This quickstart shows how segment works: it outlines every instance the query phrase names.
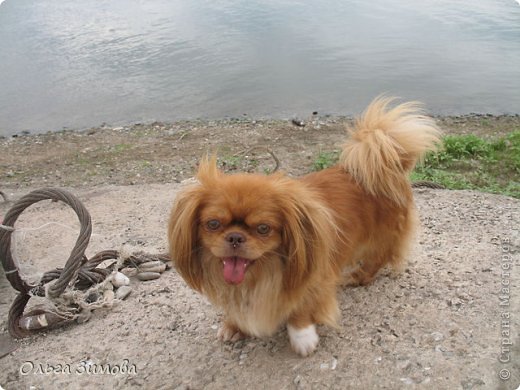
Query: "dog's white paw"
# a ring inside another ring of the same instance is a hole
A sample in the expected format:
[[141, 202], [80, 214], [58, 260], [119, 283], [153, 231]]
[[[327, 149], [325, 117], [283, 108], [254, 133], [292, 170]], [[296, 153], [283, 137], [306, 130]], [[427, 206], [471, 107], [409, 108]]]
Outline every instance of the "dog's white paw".
[[246, 337], [239, 329], [232, 325], [230, 325], [226, 323], [224, 323], [218, 330], [217, 335], [218, 339], [225, 342], [235, 342], [242, 339]]
[[307, 356], [313, 352], [316, 348], [319, 342], [319, 338], [316, 332], [316, 329], [314, 324], [308, 326], [303, 328], [296, 328], [288, 324], [287, 327], [291, 345], [295, 352], [302, 356]]

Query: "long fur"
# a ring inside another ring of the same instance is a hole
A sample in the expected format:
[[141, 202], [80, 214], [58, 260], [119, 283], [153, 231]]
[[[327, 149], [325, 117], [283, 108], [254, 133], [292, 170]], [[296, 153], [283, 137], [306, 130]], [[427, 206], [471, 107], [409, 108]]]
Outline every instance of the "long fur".
[[[342, 283], [344, 270], [351, 270], [346, 279], [355, 284], [367, 284], [387, 264], [397, 270], [401, 268], [409, 246], [417, 219], [408, 175], [418, 159], [438, 142], [439, 132], [432, 120], [421, 115], [416, 103], [406, 103], [389, 110], [390, 99], [378, 98], [371, 104], [356, 124], [344, 146], [340, 161], [337, 166], [296, 179], [279, 174], [267, 176], [246, 174], [226, 175], [217, 169], [215, 158], [202, 160], [197, 177], [199, 183], [181, 190], [172, 210], [168, 233], [171, 256], [178, 271], [190, 286], [206, 295], [209, 300], [225, 312], [225, 320], [220, 335], [225, 340], [235, 340], [238, 335], [269, 336], [286, 322], [290, 328], [291, 345], [299, 354], [306, 355], [316, 347], [317, 339], [313, 325], [319, 323], [336, 326], [339, 311], [336, 299], [336, 288]], [[228, 284], [223, 275], [223, 258], [234, 256], [252, 259], [240, 284]], [[240, 235], [244, 242], [232, 248], [228, 238], [231, 233]], [[272, 230], [263, 236], [256, 229], [259, 224], [268, 224]], [[208, 227], [208, 220], [218, 220], [221, 226], [213, 230]]]
[[350, 173], [354, 178], [369, 194], [385, 196], [401, 206], [405, 205], [408, 200], [408, 190], [410, 186], [408, 176], [418, 160], [428, 151], [434, 149], [439, 140], [440, 132], [432, 119], [422, 115], [421, 105], [416, 102], [410, 102], [399, 105], [392, 109], [387, 109], [394, 99], [380, 97], [373, 102], [356, 122], [354, 128], [350, 130], [350, 137], [343, 146], [343, 151], [340, 157], [340, 166]]

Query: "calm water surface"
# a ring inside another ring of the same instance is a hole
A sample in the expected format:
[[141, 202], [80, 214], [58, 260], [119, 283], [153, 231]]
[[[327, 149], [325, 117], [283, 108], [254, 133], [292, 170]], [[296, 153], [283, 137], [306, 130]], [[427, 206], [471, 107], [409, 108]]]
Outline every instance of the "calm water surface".
[[323, 114], [353, 114], [363, 108], [371, 98], [383, 92], [404, 98], [422, 100], [434, 114], [487, 113], [520, 113], [520, 6], [515, 0], [371, 0], [342, 0], [302, 1], [280, 0], [222, 1], [184, 0], [90, 0], [74, 1], [52, 0], [0, 0], [0, 136], [27, 130], [35, 132], [94, 126], [106, 122], [114, 125], [142, 121], [241, 116], [285, 118], [294, 115], [305, 116], [316, 110]]

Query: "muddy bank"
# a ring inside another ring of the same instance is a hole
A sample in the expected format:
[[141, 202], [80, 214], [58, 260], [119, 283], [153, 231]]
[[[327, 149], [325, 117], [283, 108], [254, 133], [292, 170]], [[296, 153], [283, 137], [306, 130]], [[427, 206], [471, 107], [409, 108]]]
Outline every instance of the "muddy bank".
[[[348, 118], [314, 117], [304, 118], [305, 126], [296, 126], [290, 121], [259, 121], [244, 119], [217, 121], [198, 121], [137, 125], [122, 127], [100, 127], [78, 132], [71, 131], [36, 135], [0, 138], [0, 186], [20, 188], [54, 185], [61, 186], [86, 187], [105, 184], [131, 185], [135, 184], [179, 182], [191, 176], [202, 154], [216, 151], [228, 170], [265, 172], [274, 169], [275, 162], [265, 148], [270, 149], [280, 160], [281, 168], [293, 176], [309, 172], [319, 152], [336, 150], [345, 138], [345, 125], [351, 122]], [[490, 137], [509, 133], [520, 128], [520, 116], [496, 116], [474, 115], [457, 117], [438, 117], [437, 122], [446, 134], [465, 134], [470, 133]]]

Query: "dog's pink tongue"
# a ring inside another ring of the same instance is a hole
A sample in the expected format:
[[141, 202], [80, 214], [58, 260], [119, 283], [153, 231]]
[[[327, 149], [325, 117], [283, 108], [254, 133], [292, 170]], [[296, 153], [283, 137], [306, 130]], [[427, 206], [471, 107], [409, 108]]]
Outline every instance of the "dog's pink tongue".
[[223, 275], [226, 282], [232, 284], [240, 284], [243, 280], [245, 276], [246, 269], [248, 265], [248, 260], [243, 258], [237, 257], [229, 257], [223, 259], [224, 268], [223, 269]]

